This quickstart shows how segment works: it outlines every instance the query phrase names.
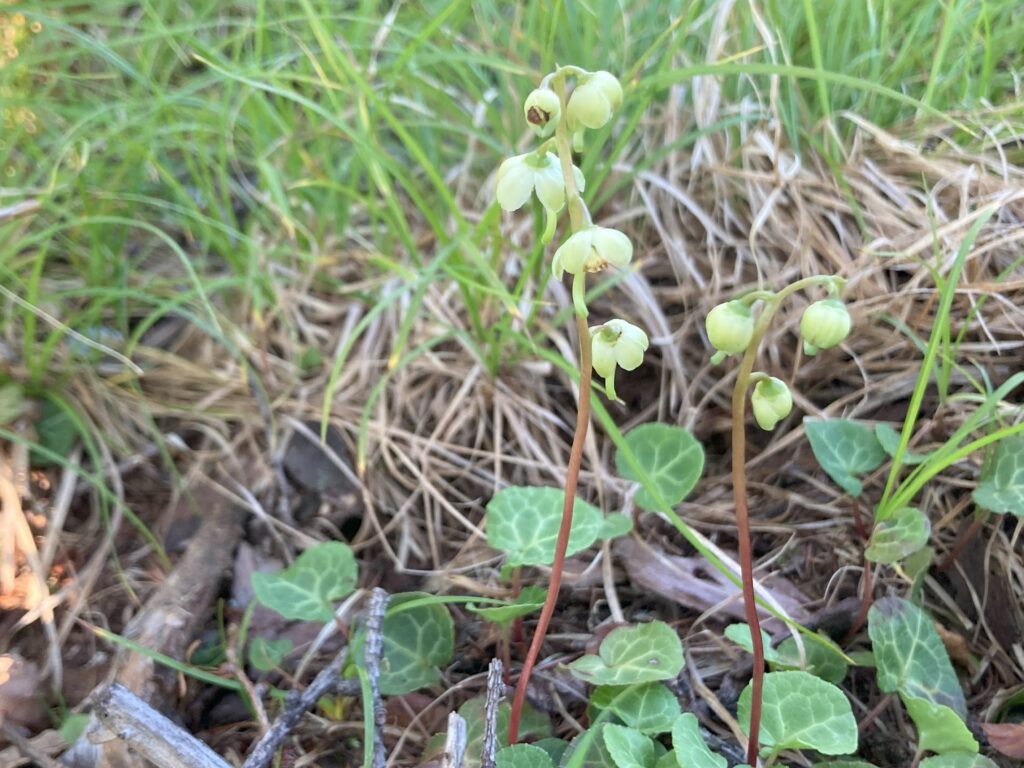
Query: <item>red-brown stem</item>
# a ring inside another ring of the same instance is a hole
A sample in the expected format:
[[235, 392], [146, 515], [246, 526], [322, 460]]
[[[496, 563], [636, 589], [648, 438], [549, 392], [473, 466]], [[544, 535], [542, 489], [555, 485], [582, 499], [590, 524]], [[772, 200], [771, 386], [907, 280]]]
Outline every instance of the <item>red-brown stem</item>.
[[863, 580], [863, 593], [861, 607], [850, 629], [842, 641], [844, 645], [850, 643], [867, 621], [868, 614], [873, 601], [873, 579], [870, 561], [865, 559], [864, 563]]
[[748, 352], [744, 357], [733, 394], [732, 409], [732, 457], [731, 466], [745, 612], [751, 634], [753, 655], [752, 689], [747, 760], [750, 766], [757, 766], [765, 664], [763, 645], [754, 588], [752, 546], [749, 517], [745, 467], [745, 402], [754, 355]]
[[579, 398], [576, 425], [567, 472], [562, 519], [556, 543], [556, 549], [546, 598], [515, 691], [509, 723], [509, 744], [517, 743], [520, 718], [530, 677], [538, 656], [557, 602], [572, 523], [573, 509], [585, 440], [589, 423], [591, 379], [592, 368], [590, 334], [585, 318], [576, 316], [576, 324], [580, 348], [580, 369]]

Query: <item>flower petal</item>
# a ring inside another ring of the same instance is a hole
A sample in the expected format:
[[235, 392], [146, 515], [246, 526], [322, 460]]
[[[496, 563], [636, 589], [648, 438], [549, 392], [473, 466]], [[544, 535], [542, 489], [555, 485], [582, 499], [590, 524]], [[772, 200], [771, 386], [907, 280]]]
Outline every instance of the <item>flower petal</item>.
[[582, 270], [586, 259], [591, 251], [591, 230], [583, 230], [570, 236], [556, 251], [555, 258], [560, 268], [574, 275]]
[[601, 257], [610, 264], [619, 267], [624, 267], [629, 264], [633, 253], [633, 245], [627, 236], [618, 230], [602, 227], [596, 227], [593, 234], [594, 246]]
[[495, 196], [501, 207], [508, 212], [521, 208], [527, 201], [534, 188], [534, 170], [524, 162], [524, 156], [520, 155], [504, 161], [498, 170]]
[[603, 378], [608, 379], [613, 378], [616, 365], [616, 356], [614, 344], [602, 340], [602, 333], [598, 332], [593, 338], [592, 347], [592, 362], [594, 370]]
[[620, 367], [627, 371], [635, 370], [643, 362], [644, 352], [644, 348], [633, 340], [622, 336], [616, 346], [616, 359]]
[[543, 206], [550, 211], [557, 212], [561, 210], [565, 202], [565, 195], [564, 180], [559, 166], [555, 164], [536, 170], [534, 176], [536, 193]]

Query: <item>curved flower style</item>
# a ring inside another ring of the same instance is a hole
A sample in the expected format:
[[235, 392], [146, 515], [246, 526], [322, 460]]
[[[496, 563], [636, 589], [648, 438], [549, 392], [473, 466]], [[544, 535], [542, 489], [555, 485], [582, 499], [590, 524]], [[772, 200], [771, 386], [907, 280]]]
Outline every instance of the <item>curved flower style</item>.
[[592, 363], [594, 371], [604, 378], [607, 395], [612, 400], [618, 400], [614, 386], [614, 377], [617, 366], [627, 371], [632, 371], [642, 363], [644, 354], [649, 345], [648, 337], [642, 329], [621, 319], [613, 319], [600, 326], [592, 327], [590, 331], [592, 343]]
[[[552, 213], [560, 212], [565, 203], [565, 189], [564, 180], [558, 158], [555, 154], [548, 152], [542, 156], [532, 153], [515, 156], [504, 161], [499, 168], [497, 173], [496, 198], [503, 209], [507, 211], [513, 211], [522, 207], [528, 200], [531, 194], [535, 192], [545, 209]], [[585, 182], [582, 172], [574, 165], [573, 170], [578, 188], [583, 191]]]
[[618, 230], [597, 226], [590, 226], [573, 234], [557, 249], [552, 262], [552, 273], [560, 280], [564, 272], [575, 275], [585, 272], [599, 272], [610, 265], [624, 267], [631, 261], [633, 250], [632, 244], [628, 237]]
[[837, 299], [832, 298], [815, 302], [806, 309], [801, 318], [800, 328], [804, 343], [804, 352], [809, 356], [815, 356], [819, 350], [835, 347], [847, 337], [851, 328], [851, 320], [845, 305]]
[[772, 431], [778, 422], [788, 416], [792, 409], [793, 402], [791, 393], [786, 384], [776, 377], [766, 377], [756, 383], [751, 399], [752, 407], [755, 418], [759, 426], [767, 431]]
[[620, 108], [623, 98], [622, 88], [617, 78], [607, 71], [598, 71], [581, 79], [569, 99], [567, 107], [567, 114], [572, 130], [578, 130], [580, 126], [597, 129], [608, 123], [613, 113]]

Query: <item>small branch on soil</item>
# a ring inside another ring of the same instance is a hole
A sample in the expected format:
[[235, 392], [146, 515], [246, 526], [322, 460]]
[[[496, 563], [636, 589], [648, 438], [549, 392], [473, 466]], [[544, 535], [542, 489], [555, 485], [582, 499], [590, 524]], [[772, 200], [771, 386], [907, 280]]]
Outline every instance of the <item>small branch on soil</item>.
[[366, 625], [367, 629], [364, 653], [364, 661], [371, 692], [371, 702], [364, 702], [364, 706], [372, 706], [374, 726], [373, 768], [384, 768], [387, 760], [383, 738], [386, 722], [386, 710], [383, 703], [379, 687], [380, 671], [380, 663], [383, 651], [383, 643], [382, 624], [389, 599], [389, 595], [382, 588], [374, 588], [370, 600]]
[[231, 768], [206, 745], [176, 725], [122, 685], [114, 683], [95, 700], [95, 711], [102, 724], [118, 738], [155, 765], [165, 768]]
[[266, 768], [288, 735], [296, 726], [305, 712], [313, 708], [321, 697], [328, 694], [347, 696], [358, 696], [360, 691], [360, 685], [358, 679], [341, 679], [340, 673], [346, 659], [348, 647], [341, 650], [325, 668], [321, 670], [310, 684], [301, 694], [293, 690], [287, 698], [284, 710], [274, 722], [270, 729], [256, 744], [243, 764], [243, 768]]
[[495, 768], [498, 737], [497, 731], [498, 705], [504, 693], [503, 676], [503, 665], [499, 659], [492, 659], [488, 671], [485, 706], [485, 724], [484, 737], [481, 756], [481, 768]]
[[441, 763], [441, 768], [463, 768], [463, 763], [467, 742], [467, 728], [466, 721], [455, 712], [451, 712], [448, 717], [448, 726], [445, 747]]

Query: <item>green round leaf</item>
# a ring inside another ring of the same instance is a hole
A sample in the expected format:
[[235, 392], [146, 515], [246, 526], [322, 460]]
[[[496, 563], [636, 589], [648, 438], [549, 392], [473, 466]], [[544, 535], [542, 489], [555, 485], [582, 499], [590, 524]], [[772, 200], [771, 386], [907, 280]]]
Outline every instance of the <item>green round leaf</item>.
[[611, 631], [602, 641], [598, 655], [585, 655], [569, 665], [570, 671], [581, 680], [597, 685], [625, 685], [675, 678], [684, 666], [681, 641], [674, 629], [662, 622], [652, 622], [635, 626], [619, 627]]
[[454, 625], [446, 607], [438, 603], [425, 604], [401, 611], [392, 610], [404, 602], [424, 596], [416, 592], [394, 596], [382, 626], [383, 648], [381, 663], [380, 690], [384, 695], [402, 695], [437, 683], [440, 678], [439, 666], [446, 665], [451, 659], [454, 649]]
[[938, 753], [955, 752], [959, 751], [974, 753], [978, 752], [979, 745], [961, 718], [951, 709], [945, 706], [935, 704], [925, 699], [904, 696], [904, 703], [918, 730], [918, 746], [920, 750]]
[[868, 629], [872, 644], [879, 688], [886, 693], [898, 692], [910, 698], [923, 698], [935, 704], [949, 707], [963, 719], [966, 715], [966, 706], [963, 693], [947, 653], [930, 617], [922, 610], [908, 601], [893, 596], [875, 601], [868, 614]]
[[886, 454], [873, 432], [865, 426], [855, 421], [834, 419], [827, 420], [804, 418], [804, 426], [814, 454], [820, 465], [831, 478], [851, 496], [858, 497], [862, 491], [862, 484], [858, 476], [873, 471], [885, 460]]
[[563, 754], [559, 768], [614, 768], [618, 768], [606, 745], [603, 735], [604, 729], [608, 727], [608, 723], [598, 723], [576, 737], [570, 742], [569, 746]]
[[327, 623], [333, 619], [334, 608], [333, 603], [346, 597], [353, 591], [357, 582], [358, 568], [351, 550], [344, 542], [323, 542], [303, 552], [290, 567], [274, 574], [253, 573], [252, 584], [256, 599], [265, 606], [275, 611], [287, 619]]
[[[882, 448], [890, 458], [894, 458], [897, 452], [901, 437], [900, 433], [887, 424], [880, 423], [875, 426], [875, 436]], [[906, 451], [901, 459], [904, 465], [911, 466], [919, 464], [929, 459], [934, 452], [930, 452], [925, 454], [917, 454]]]
[[[626, 725], [648, 734], [659, 734], [669, 731], [681, 711], [679, 702], [675, 695], [659, 682], [652, 682], [623, 687], [617, 686], [599, 686], [592, 694], [590, 698], [591, 707], [598, 711], [607, 711], [614, 715]], [[591, 722], [596, 718], [592, 715]]]
[[[857, 748], [857, 724], [850, 704], [844, 693], [837, 687], [803, 671], [768, 672], [764, 678], [763, 707], [761, 727], [761, 743], [775, 752], [785, 749], [813, 749], [825, 755], [844, 755], [854, 753]], [[738, 704], [739, 720], [745, 731], [749, 729], [752, 686], [748, 685], [741, 694]]]
[[[702, 473], [704, 462], [704, 450], [693, 435], [681, 427], [657, 423], [650, 423], [638, 426], [625, 435], [625, 442], [661, 497], [669, 506], [675, 506], [692, 490]], [[640, 479], [619, 450], [615, 457], [616, 468], [622, 477], [638, 483]], [[660, 506], [647, 488], [641, 488], [634, 499], [637, 506], [647, 510], [657, 510]]]
[[293, 644], [288, 638], [268, 639], [261, 637], [254, 637], [250, 644], [249, 651], [249, 660], [252, 666], [263, 672], [270, 671], [278, 667], [284, 659], [292, 650]]
[[[809, 634], [803, 636], [806, 665], [806, 671], [828, 682], [839, 683], [847, 676], [848, 663], [843, 654], [829, 638], [819, 635]], [[801, 663], [799, 651], [793, 638], [789, 637], [776, 647], [771, 647], [771, 637], [762, 630], [765, 661], [773, 671], [799, 670], [804, 668]], [[725, 636], [748, 652], [753, 652], [750, 630], [745, 622], [726, 626]]]
[[639, 731], [630, 727], [614, 724], [607, 724], [603, 730], [602, 736], [606, 747], [613, 760], [618, 768], [653, 768], [656, 760], [654, 745], [650, 738]]
[[919, 768], [999, 768], [993, 761], [980, 755], [967, 752], [952, 752], [927, 758], [919, 762]]
[[496, 768], [553, 768], [553, 763], [550, 756], [541, 748], [527, 744], [518, 744], [502, 748], [496, 753], [495, 764]]
[[692, 713], [684, 713], [677, 719], [672, 728], [672, 742], [677, 761], [678, 768], [727, 768], [728, 763], [725, 758], [709, 749], [700, 733], [699, 721]]
[[[466, 722], [467, 745], [464, 761], [464, 768], [479, 768], [486, 725], [485, 716], [485, 699], [481, 696], [466, 701], [458, 708], [458, 713]], [[521, 714], [519, 736], [524, 739], [541, 738], [533, 745], [542, 749], [550, 756], [554, 750], [551, 742], [559, 740], [544, 738], [550, 735], [551, 727], [549, 718], [526, 703]], [[497, 741], [500, 748], [508, 745], [508, 731], [511, 707], [507, 701], [503, 701], [498, 706], [496, 722]]]
[[868, 546], [865, 551], [865, 557], [871, 561], [886, 564], [892, 564], [920, 550], [927, 544], [931, 529], [929, 520], [921, 511], [913, 507], [904, 507], [895, 511], [891, 517], [876, 524]]
[[[561, 489], [549, 487], [509, 487], [496, 494], [487, 505], [487, 530], [488, 544], [492, 547], [506, 552], [509, 566], [549, 565], [553, 563], [558, 530], [561, 524], [564, 493]], [[572, 526], [569, 539], [567, 554], [571, 555], [586, 549], [600, 538], [623, 533], [619, 523], [607, 523], [597, 508], [577, 498], [574, 505]]]
[[995, 513], [1010, 513], [1019, 517], [1024, 516], [1024, 436], [1015, 435], [1000, 440], [983, 467], [981, 480], [972, 495], [975, 502], [982, 508]]

